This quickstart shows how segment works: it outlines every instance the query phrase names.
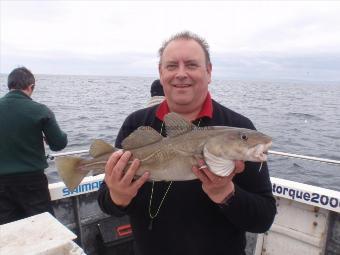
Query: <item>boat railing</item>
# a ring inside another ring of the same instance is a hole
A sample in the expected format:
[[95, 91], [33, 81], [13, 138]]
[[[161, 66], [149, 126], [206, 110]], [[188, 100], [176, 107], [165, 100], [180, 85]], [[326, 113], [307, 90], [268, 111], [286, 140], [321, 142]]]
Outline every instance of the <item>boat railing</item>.
[[[278, 204], [281, 197], [283, 201], [286, 199], [293, 203], [294, 201], [311, 206], [316, 211], [321, 208], [338, 213], [340, 213], [340, 192], [311, 185], [274, 177], [270, 177], [272, 185], [272, 190], [274, 195], [278, 200]], [[83, 248], [83, 235], [84, 235], [79, 211], [80, 205], [79, 196], [84, 194], [98, 191], [104, 179], [104, 174], [100, 174], [95, 176], [86, 176], [77, 188], [72, 191], [67, 188], [63, 182], [53, 183], [49, 184], [50, 195], [52, 200], [58, 200], [70, 197], [72, 201], [75, 218], [75, 221], [79, 242]], [[298, 159], [317, 161], [330, 164], [335, 164], [340, 165], [340, 161], [331, 159], [313, 157], [302, 155], [272, 151], [268, 151], [268, 154], [276, 155], [285, 157], [300, 158]], [[52, 160], [58, 157], [64, 156], [88, 154], [89, 150], [79, 150], [75, 151], [65, 152], [48, 155], [47, 157]], [[262, 247], [261, 243], [265, 239], [261, 236], [257, 238], [258, 245], [255, 247]], [[286, 229], [283, 230], [286, 234]], [[273, 230], [278, 231], [273, 228]]]
[[306, 160], [322, 162], [322, 163], [335, 164], [340, 165], [340, 160], [329, 159], [325, 158], [310, 156], [303, 155], [299, 154], [288, 153], [276, 151], [270, 150], [269, 149], [268, 154], [269, 154], [286, 157], [295, 158]]
[[[340, 212], [340, 192], [315, 186], [273, 177], [271, 177], [273, 192], [276, 196], [298, 201], [304, 203], [325, 208], [333, 211]], [[49, 184], [52, 200], [61, 199], [67, 197], [77, 196], [81, 194], [97, 191], [104, 179], [104, 174], [85, 177], [78, 187], [75, 190], [71, 191], [61, 182]], [[268, 151], [268, 154], [276, 155], [285, 157], [289, 157], [321, 162], [323, 163], [340, 165], [340, 161], [338, 160], [329, 159], [302, 155], [275, 151]], [[75, 151], [65, 152], [48, 155], [48, 158], [53, 160], [57, 157], [73, 155], [87, 154], [89, 150], [79, 150]]]
[[88, 154], [89, 152], [89, 150], [76, 150], [78, 151], [73, 151], [57, 153], [49, 154], [46, 155], [46, 158], [50, 160], [54, 160], [57, 157], [73, 155], [82, 154]]
[[[305, 156], [307, 155], [289, 153], [271, 150], [270, 149], [267, 153], [272, 155], [285, 157], [302, 159], [303, 160], [316, 161], [324, 163], [340, 165], [340, 160], [329, 159], [325, 158], [310, 156]], [[47, 158], [51, 160], [54, 160], [56, 157], [73, 155], [78, 154], [85, 154], [89, 153], [89, 150], [80, 150], [76, 151], [72, 151], [59, 153], [50, 154], [46, 155]]]

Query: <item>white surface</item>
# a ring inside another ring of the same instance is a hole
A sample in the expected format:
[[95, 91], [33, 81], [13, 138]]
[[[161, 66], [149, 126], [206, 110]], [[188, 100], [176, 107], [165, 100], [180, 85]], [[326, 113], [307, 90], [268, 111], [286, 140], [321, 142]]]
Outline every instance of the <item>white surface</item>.
[[47, 251], [42, 251], [44, 252], [33, 254], [36, 255], [86, 255], [82, 249], [75, 243], [73, 241], [69, 241], [69, 242], [61, 246], [53, 248]]
[[270, 230], [264, 234], [258, 236], [256, 247], [255, 255], [265, 255], [269, 254], [282, 255], [298, 255], [303, 254], [314, 255], [319, 255], [324, 253], [326, 239], [328, 226], [327, 227], [327, 222], [329, 211], [324, 209], [282, 198], [277, 198], [277, 207], [278, 213]]
[[54, 250], [52, 249], [61, 251], [62, 247], [68, 247], [72, 248], [74, 246], [72, 241], [77, 236], [63, 225], [50, 214], [46, 212], [44, 213], [6, 224], [0, 226], [0, 255], [14, 255], [23, 254], [27, 255], [48, 254], [83, 254], [81, 253], [50, 253]]
[[51, 197], [52, 200], [56, 200], [68, 197], [76, 196], [82, 194], [93, 192], [98, 190], [104, 178], [104, 174], [99, 174], [101, 175], [91, 176], [85, 177], [78, 187], [72, 192], [70, 192], [63, 182], [61, 182], [49, 184], [49, 188]]
[[[340, 213], [340, 192], [315, 186], [273, 177], [271, 177], [271, 181], [273, 185], [273, 192], [276, 197], [281, 197], [322, 208]], [[86, 193], [93, 192], [97, 191], [104, 178], [104, 173], [96, 176], [91, 176], [85, 177], [80, 185], [76, 189], [74, 192], [70, 192], [66, 187], [63, 182], [54, 183], [49, 185], [50, 192], [52, 200], [56, 200], [68, 197], [75, 196]], [[296, 196], [291, 194], [298, 194], [303, 197]]]
[[276, 196], [285, 198], [306, 204], [316, 206], [322, 208], [340, 213], [340, 192], [333, 190], [323, 188], [319, 187], [287, 180], [273, 177], [271, 177], [271, 181], [273, 185], [273, 194]]

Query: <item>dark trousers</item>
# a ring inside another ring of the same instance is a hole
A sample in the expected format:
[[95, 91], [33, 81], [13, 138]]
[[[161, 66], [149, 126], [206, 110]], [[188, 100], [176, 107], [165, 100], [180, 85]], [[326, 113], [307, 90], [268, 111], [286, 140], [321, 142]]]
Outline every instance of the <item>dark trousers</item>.
[[7, 176], [0, 175], [0, 225], [41, 213], [48, 212], [54, 215], [53, 209], [51, 205], [51, 200], [48, 188], [48, 182], [44, 173], [41, 171], [35, 173], [12, 175], [5, 175]]

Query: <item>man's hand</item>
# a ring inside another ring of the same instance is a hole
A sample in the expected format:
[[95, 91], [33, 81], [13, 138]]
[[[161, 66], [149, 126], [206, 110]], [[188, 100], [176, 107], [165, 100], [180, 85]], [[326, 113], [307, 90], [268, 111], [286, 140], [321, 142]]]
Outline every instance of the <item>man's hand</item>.
[[198, 161], [198, 166], [193, 166], [193, 171], [196, 176], [202, 181], [202, 187], [204, 191], [209, 197], [212, 201], [216, 203], [220, 203], [230, 194], [234, 191], [234, 185], [232, 180], [235, 175], [244, 171], [245, 166], [243, 161], [235, 161], [235, 168], [233, 172], [228, 176], [222, 177], [217, 175], [210, 171], [208, 167], [203, 167], [207, 164], [200, 158]]
[[129, 160], [131, 156], [131, 152], [127, 151], [123, 153], [123, 151], [117, 151], [112, 154], [107, 163], [105, 167], [105, 182], [109, 190], [111, 199], [116, 205], [124, 207], [127, 206], [136, 195], [140, 187], [146, 182], [149, 177], [149, 172], [144, 173], [141, 177], [135, 180], [134, 179], [135, 174], [139, 167], [140, 163], [138, 159], [135, 158], [125, 173], [124, 170], [128, 164]]

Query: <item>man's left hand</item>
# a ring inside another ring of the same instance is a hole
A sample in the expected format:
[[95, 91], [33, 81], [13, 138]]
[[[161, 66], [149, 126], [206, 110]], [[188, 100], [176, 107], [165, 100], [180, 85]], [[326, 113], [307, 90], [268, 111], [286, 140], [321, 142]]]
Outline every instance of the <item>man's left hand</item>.
[[229, 175], [224, 177], [217, 175], [210, 171], [210, 170], [202, 159], [198, 159], [198, 166], [193, 166], [192, 170], [197, 177], [202, 181], [202, 187], [204, 191], [209, 197], [212, 201], [216, 203], [220, 203], [230, 194], [234, 192], [234, 184], [232, 180], [235, 175], [244, 171], [245, 166], [243, 161], [235, 161], [235, 168], [233, 172]]

